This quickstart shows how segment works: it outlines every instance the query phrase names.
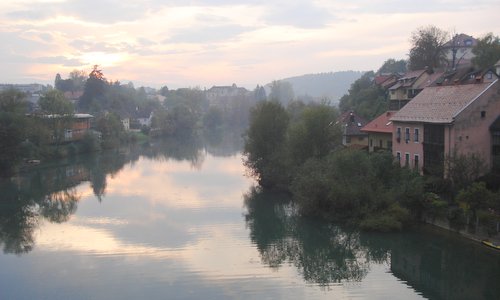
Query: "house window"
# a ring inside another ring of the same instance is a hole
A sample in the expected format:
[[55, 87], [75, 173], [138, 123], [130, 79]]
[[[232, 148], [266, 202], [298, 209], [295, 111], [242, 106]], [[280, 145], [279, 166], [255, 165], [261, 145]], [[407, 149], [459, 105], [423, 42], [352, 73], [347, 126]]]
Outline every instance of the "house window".
[[370, 147], [373, 147], [373, 139], [370, 139]]
[[415, 170], [419, 170], [419, 156], [420, 155], [416, 154], [414, 156], [414, 166]]
[[397, 158], [398, 163], [401, 163], [401, 152], [397, 151], [399, 152], [396, 152], [396, 160]]
[[409, 167], [410, 165], [410, 155], [409, 153], [405, 153], [405, 167]]
[[351, 141], [351, 137], [350, 136], [346, 136], [346, 143], [350, 143]]
[[414, 128], [414, 142], [419, 142], [419, 128]]
[[396, 135], [396, 139], [398, 143], [400, 142], [401, 138], [401, 129], [399, 126], [397, 129]]
[[485, 118], [486, 115], [486, 111], [481, 111], [481, 118]]
[[383, 148], [383, 141], [381, 140], [379, 140], [379, 148]]
[[405, 128], [405, 142], [408, 143], [410, 139], [410, 128]]
[[387, 141], [387, 148], [388, 150], [392, 150], [392, 141]]

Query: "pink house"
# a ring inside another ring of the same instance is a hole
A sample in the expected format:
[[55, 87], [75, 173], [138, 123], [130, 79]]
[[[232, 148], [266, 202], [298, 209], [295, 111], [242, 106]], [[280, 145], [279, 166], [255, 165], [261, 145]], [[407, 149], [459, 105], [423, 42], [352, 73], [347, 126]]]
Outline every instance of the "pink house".
[[444, 174], [444, 164], [447, 157], [451, 157], [453, 154], [464, 155], [475, 153], [482, 158], [489, 168], [493, 165], [493, 161], [498, 158], [500, 143], [500, 131], [497, 125], [500, 115], [500, 82], [497, 75], [491, 71], [471, 73], [464, 80], [456, 81], [451, 85], [438, 85], [425, 88], [390, 119], [393, 123], [393, 154], [402, 166], [407, 166], [423, 172]]

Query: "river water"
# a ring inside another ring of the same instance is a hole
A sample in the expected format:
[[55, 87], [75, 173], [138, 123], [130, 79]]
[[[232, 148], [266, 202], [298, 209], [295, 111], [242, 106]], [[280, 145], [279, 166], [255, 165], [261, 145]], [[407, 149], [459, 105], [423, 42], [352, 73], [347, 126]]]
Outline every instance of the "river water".
[[262, 192], [250, 178], [246, 177], [238, 142], [219, 140], [211, 145], [197, 140], [183, 142], [168, 140], [55, 163], [45, 163], [24, 172], [19, 176], [0, 181], [0, 279], [0, 299], [500, 299], [500, 253], [451, 234], [424, 227], [410, 232], [394, 234], [363, 233], [318, 221], [299, 217], [293, 204], [286, 195]]

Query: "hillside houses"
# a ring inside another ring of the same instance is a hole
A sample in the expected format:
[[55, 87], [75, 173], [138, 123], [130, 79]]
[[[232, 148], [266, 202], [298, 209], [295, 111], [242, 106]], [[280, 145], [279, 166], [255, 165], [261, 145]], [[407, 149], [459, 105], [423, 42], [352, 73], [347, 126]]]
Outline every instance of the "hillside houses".
[[500, 116], [500, 83], [496, 74], [492, 71], [483, 72], [480, 77], [474, 76], [472, 82], [468, 76], [461, 82], [455, 82], [449, 85], [438, 84], [426, 88], [390, 119], [393, 123], [393, 154], [402, 166], [407, 166], [424, 172], [443, 173], [446, 159], [458, 155], [465, 155], [474, 154], [479, 155], [489, 169], [493, 165], [494, 155], [493, 150], [496, 146], [496, 121]]
[[500, 164], [500, 83], [498, 74], [500, 74], [500, 60], [490, 69], [478, 70], [473, 68], [471, 61], [473, 57], [472, 49], [477, 43], [476, 39], [461, 33], [445, 45], [445, 53], [449, 63], [447, 69], [439, 70], [426, 69], [410, 71], [405, 74], [386, 74], [375, 77], [374, 83], [388, 91], [389, 110], [376, 118], [363, 127], [361, 131], [368, 134], [368, 148], [370, 152], [381, 150], [390, 151], [402, 167], [406, 166], [419, 172], [446, 175], [448, 164], [453, 158], [474, 155], [482, 160], [486, 167], [483, 173]]
[[445, 73], [442, 71], [435, 71], [429, 68], [427, 69], [412, 71], [408, 72], [398, 79], [394, 85], [389, 88], [389, 110], [398, 110], [403, 107], [420, 92], [426, 87], [432, 84], [436, 80], [441, 77]]

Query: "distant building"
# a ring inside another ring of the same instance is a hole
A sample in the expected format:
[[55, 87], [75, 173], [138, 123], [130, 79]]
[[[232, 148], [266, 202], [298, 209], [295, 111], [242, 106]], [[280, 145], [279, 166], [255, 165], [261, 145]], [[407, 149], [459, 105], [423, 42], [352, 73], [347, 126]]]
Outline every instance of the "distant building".
[[387, 111], [376, 118], [361, 128], [361, 131], [368, 134], [368, 147], [370, 153], [375, 151], [382, 150], [392, 151], [392, 142], [393, 125], [391, 120], [389, 119], [394, 115], [395, 111]]
[[448, 67], [450, 69], [454, 69], [460, 66], [472, 66], [471, 60], [475, 56], [472, 52], [472, 50], [477, 44], [478, 40], [471, 36], [461, 33], [462, 34], [457, 34], [449, 41], [443, 47], [445, 52], [446, 58], [449, 64]]
[[20, 91], [26, 94], [26, 99], [29, 103], [31, 108], [29, 109], [33, 110], [38, 106], [38, 102], [40, 98], [40, 97], [48, 88], [48, 87], [41, 84], [35, 84], [37, 83], [33, 84], [0, 84], [0, 91], [2, 91], [10, 89], [15, 89]]
[[251, 96], [251, 92], [246, 89], [242, 87], [237, 87], [235, 83], [231, 86], [214, 86], [205, 92], [206, 98], [210, 106], [215, 106], [223, 108], [227, 107], [233, 100], [238, 99], [244, 99]]
[[360, 129], [367, 124], [366, 120], [352, 111], [350, 111], [342, 114], [336, 124], [341, 124], [342, 134], [342, 145], [347, 147], [364, 148], [368, 147], [368, 134]]
[[376, 75], [373, 81], [374, 83], [375, 84], [386, 90], [393, 86], [401, 76], [401, 75], [393, 73], [388, 73], [390, 74], [380, 74]]
[[426, 87], [431, 85], [435, 81], [443, 75], [444, 71], [435, 71], [429, 68], [430, 69], [425, 69], [413, 71], [408, 72], [398, 79], [396, 83], [389, 88], [389, 110], [393, 111], [397, 111], [403, 107], [421, 91]]

